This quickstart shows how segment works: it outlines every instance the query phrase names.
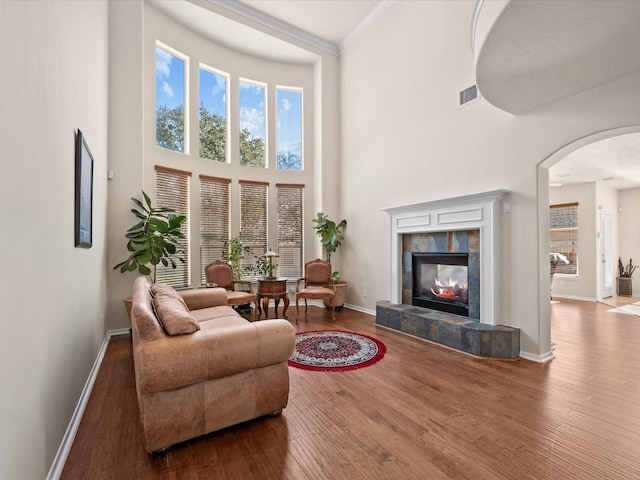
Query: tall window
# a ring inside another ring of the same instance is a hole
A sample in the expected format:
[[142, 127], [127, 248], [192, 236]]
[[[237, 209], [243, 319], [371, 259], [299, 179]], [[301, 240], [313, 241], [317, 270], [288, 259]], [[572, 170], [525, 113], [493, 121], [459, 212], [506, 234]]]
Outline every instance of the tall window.
[[199, 157], [225, 163], [227, 159], [227, 107], [228, 87], [227, 76], [201, 67], [199, 71], [199, 97], [200, 101], [199, 110]]
[[283, 277], [298, 278], [302, 276], [303, 256], [303, 201], [304, 185], [293, 185], [277, 184], [278, 224], [277, 238], [278, 244], [278, 274]]
[[200, 235], [201, 269], [201, 285], [206, 284], [204, 269], [209, 263], [223, 258], [223, 238], [229, 238], [230, 226], [230, 180], [200, 175], [200, 200], [201, 212]]
[[186, 153], [185, 146], [185, 60], [169, 52], [168, 47], [156, 46], [156, 145], [177, 152]]
[[278, 88], [276, 90], [277, 114], [277, 168], [284, 170], [302, 170], [302, 90]]
[[553, 205], [550, 206], [550, 243], [551, 253], [559, 253], [563, 255], [568, 259], [569, 263], [558, 262], [555, 272], [557, 274], [563, 274], [578, 275], [578, 203], [569, 203], [571, 204]]
[[176, 215], [183, 215], [188, 218], [182, 225], [181, 230], [185, 236], [180, 242], [181, 256], [185, 263], [177, 262], [177, 268], [173, 269], [171, 265], [165, 267], [161, 264], [157, 265], [156, 276], [156, 282], [165, 283], [177, 287], [184, 287], [189, 286], [190, 261], [189, 238], [189, 188], [191, 173], [162, 167], [156, 165], [156, 203], [158, 207], [174, 208]]
[[[267, 227], [268, 223], [267, 208], [267, 199], [268, 183], [244, 181], [240, 180], [240, 222], [245, 246], [249, 247], [256, 256], [262, 256], [267, 250], [267, 242], [268, 234]], [[249, 257], [243, 258], [243, 266], [248, 266], [255, 263], [255, 258]]]
[[265, 167], [266, 162], [266, 89], [264, 85], [240, 80], [239, 87], [240, 98], [239, 107], [240, 137], [239, 141], [240, 151], [240, 164], [244, 166]]

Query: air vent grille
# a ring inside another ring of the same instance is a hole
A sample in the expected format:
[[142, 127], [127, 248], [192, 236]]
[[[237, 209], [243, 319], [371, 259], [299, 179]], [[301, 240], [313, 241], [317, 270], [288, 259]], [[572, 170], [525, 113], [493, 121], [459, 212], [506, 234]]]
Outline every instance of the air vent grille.
[[477, 85], [473, 85], [459, 92], [459, 106], [465, 105], [478, 99], [478, 92]]

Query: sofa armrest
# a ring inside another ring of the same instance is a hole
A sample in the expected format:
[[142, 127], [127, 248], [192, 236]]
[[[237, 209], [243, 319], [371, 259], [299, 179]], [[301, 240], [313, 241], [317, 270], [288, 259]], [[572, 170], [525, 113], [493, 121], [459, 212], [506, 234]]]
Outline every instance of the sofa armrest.
[[196, 310], [216, 306], [227, 305], [227, 294], [225, 288], [201, 288], [199, 289], [180, 290], [179, 293], [181, 295], [187, 306], [191, 310]]
[[233, 326], [210, 329], [203, 329], [192, 334], [165, 338], [142, 345], [136, 356], [137, 363], [136, 368], [140, 391], [144, 393], [163, 391], [178, 388], [253, 369], [287, 361], [295, 348], [295, 330], [287, 320], [278, 319]]

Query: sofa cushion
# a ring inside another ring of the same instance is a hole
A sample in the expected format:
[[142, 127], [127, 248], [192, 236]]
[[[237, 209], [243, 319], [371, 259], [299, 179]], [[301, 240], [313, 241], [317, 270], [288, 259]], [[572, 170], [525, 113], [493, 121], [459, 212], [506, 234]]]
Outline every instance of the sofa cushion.
[[[164, 291], [160, 291], [163, 289], [156, 289], [153, 299], [153, 304], [156, 315], [161, 324], [168, 335], [179, 335], [190, 334], [200, 329], [199, 324], [191, 313], [182, 299], [176, 292], [176, 296], [172, 292]], [[174, 293], [176, 291], [169, 286]]]
[[172, 287], [166, 284], [158, 283], [154, 283], [151, 287], [151, 294], [153, 298], [157, 295], [165, 295], [172, 298], [181, 299], [180, 294]]

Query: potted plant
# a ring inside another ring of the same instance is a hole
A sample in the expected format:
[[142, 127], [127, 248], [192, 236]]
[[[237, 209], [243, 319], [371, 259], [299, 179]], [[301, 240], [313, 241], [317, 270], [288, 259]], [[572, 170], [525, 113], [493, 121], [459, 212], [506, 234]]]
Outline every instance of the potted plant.
[[234, 280], [241, 280], [243, 272], [242, 261], [246, 257], [244, 256], [252, 253], [250, 248], [244, 244], [243, 232], [240, 232], [237, 236], [228, 238], [222, 238], [223, 249], [222, 260], [230, 263], [233, 271]]
[[[132, 208], [131, 211], [138, 221], [126, 231], [127, 249], [131, 253], [129, 257], [112, 268], [119, 269], [122, 273], [137, 270], [140, 274], [149, 276], [152, 283], [156, 281], [156, 268], [159, 263], [165, 266], [177, 267], [177, 262], [185, 263], [181, 255], [180, 240], [185, 237], [181, 230], [181, 226], [186, 220], [185, 216], [175, 214], [175, 210], [163, 207], [153, 207], [149, 196], [143, 190], [142, 193], [144, 202], [132, 197], [132, 200], [138, 208]], [[130, 313], [130, 298], [124, 300], [128, 313]]]
[[[328, 216], [320, 211], [313, 220], [314, 224], [313, 228], [320, 238], [327, 254], [327, 261], [331, 262], [331, 253], [334, 253], [340, 246], [344, 238], [342, 231], [347, 224], [346, 218], [337, 223], [329, 219]], [[338, 270], [332, 273], [336, 288], [336, 295], [334, 302], [336, 310], [341, 310], [343, 306], [346, 295], [347, 281], [341, 280]], [[329, 304], [325, 300], [325, 305], [329, 308]]]

